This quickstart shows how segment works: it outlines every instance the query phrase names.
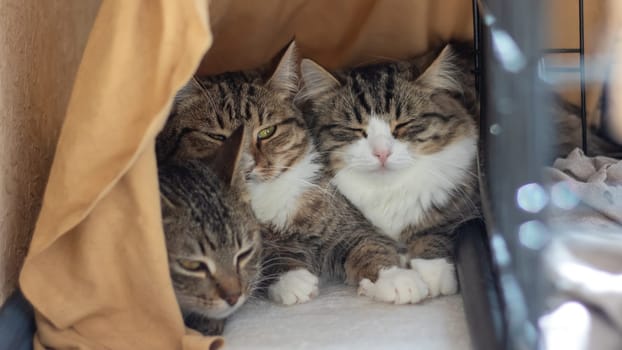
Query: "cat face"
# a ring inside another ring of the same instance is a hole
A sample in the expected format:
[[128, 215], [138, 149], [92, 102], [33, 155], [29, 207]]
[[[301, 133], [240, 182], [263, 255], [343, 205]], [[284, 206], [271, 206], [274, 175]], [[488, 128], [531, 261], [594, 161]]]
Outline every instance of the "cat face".
[[247, 165], [244, 167], [250, 181], [265, 182], [274, 179], [302, 159], [309, 148], [311, 142], [300, 111], [293, 106], [292, 99], [298, 88], [296, 65], [295, 44], [291, 43], [270, 77], [264, 78], [260, 71], [252, 71], [229, 73], [193, 80], [181, 90], [176, 99], [174, 109], [165, 128], [159, 136], [157, 141], [159, 159], [166, 158], [201, 158], [211, 156], [239, 125], [246, 124], [248, 141], [245, 158]]
[[395, 176], [421, 164], [432, 167], [436, 164], [441, 168], [453, 165], [441, 163], [453, 162], [456, 158], [467, 158], [471, 161], [475, 155], [476, 123], [474, 115], [467, 105], [473, 92], [465, 91], [465, 87], [473, 82], [467, 67], [458, 66], [461, 62], [452, 48], [448, 45], [422, 74], [418, 68], [418, 63], [389, 63], [359, 68], [333, 76], [311, 60], [303, 60], [301, 67], [304, 84], [301, 99], [310, 105], [309, 119], [322, 151], [327, 155], [329, 164], [334, 173], [345, 170], [354, 174], [364, 175], [379, 181], [392, 181]]
[[212, 319], [221, 319], [227, 317], [243, 304], [252, 292], [259, 269], [258, 263], [259, 235], [256, 229], [243, 224], [223, 223], [219, 225], [208, 224], [204, 225], [192, 219], [193, 213], [189, 210], [176, 214], [174, 219], [166, 220], [164, 228], [169, 237], [177, 236], [169, 242], [169, 265], [174, 288], [179, 304], [183, 310], [201, 314]]
[[203, 162], [192, 160], [181, 163], [163, 165], [159, 168], [163, 223], [169, 259], [169, 267], [176, 296], [183, 311], [200, 314], [212, 319], [221, 319], [228, 316], [244, 303], [254, 288], [259, 272], [260, 239], [259, 226], [248, 205], [242, 201], [236, 192], [234, 178], [236, 167], [226, 164], [239, 157], [223, 151], [222, 157], [215, 157], [213, 172]]

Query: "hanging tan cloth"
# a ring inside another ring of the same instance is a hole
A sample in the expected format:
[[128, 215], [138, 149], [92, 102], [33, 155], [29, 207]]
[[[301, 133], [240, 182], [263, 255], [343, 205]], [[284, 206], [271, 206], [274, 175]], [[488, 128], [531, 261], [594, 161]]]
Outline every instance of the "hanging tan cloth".
[[154, 138], [164, 123], [174, 94], [190, 77], [201, 63], [199, 73], [212, 73], [254, 67], [267, 62], [295, 35], [304, 56], [314, 58], [331, 69], [380, 59], [412, 57], [450, 38], [465, 39], [472, 37], [471, 0], [422, 1], [352, 0], [215, 0], [210, 2], [208, 20], [206, 0], [111, 0], [102, 2], [77, 76], [29, 253], [20, 276], [21, 289], [35, 307], [38, 330], [35, 340], [35, 348], [82, 349], [217, 349], [222, 343], [221, 338], [200, 336], [184, 328], [169, 278], [160, 214], [154, 143]]
[[74, 87], [29, 253], [20, 276], [21, 289], [35, 307], [38, 330], [35, 339], [35, 348], [82, 349], [201, 349], [216, 348], [223, 340], [186, 333], [169, 278], [165, 246], [161, 225], [156, 165], [153, 140], [166, 118], [173, 95], [192, 75], [204, 53], [211, 43], [205, 1], [171, 1], [167, 0], [127, 1], [103, 1], [88, 42]]

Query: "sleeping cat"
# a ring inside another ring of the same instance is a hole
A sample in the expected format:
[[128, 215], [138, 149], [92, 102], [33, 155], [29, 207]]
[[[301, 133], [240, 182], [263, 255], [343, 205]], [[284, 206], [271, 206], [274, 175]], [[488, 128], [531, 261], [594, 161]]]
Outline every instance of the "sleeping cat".
[[241, 128], [222, 147], [216, 157], [210, 161], [204, 160], [180, 160], [159, 164], [159, 176], [163, 223], [169, 260], [169, 266], [175, 292], [187, 326], [208, 335], [222, 334], [225, 318], [242, 305], [252, 292], [259, 277], [259, 259], [261, 252], [259, 226], [248, 204], [240, 199], [235, 176], [243, 132]]
[[[455, 293], [456, 278], [451, 258], [456, 227], [462, 222], [480, 215], [478, 183], [476, 165], [479, 110], [475, 86], [472, 43], [455, 43], [446, 46], [437, 56], [426, 55], [413, 60], [365, 66], [331, 74], [313, 61], [304, 58], [301, 68], [304, 87], [297, 99], [303, 109], [331, 173], [333, 184], [375, 225], [385, 234], [407, 245], [410, 257], [409, 265], [421, 274], [432, 296]], [[557, 132], [556, 153], [565, 155], [580, 144], [579, 119], [561, 109], [557, 100], [552, 111]], [[590, 149], [597, 153], [620, 148], [592, 133], [589, 138]]]
[[305, 58], [301, 64], [303, 90], [298, 98], [304, 109], [322, 154], [326, 157], [333, 183], [368, 219], [386, 235], [407, 245], [411, 268], [419, 272], [429, 288], [431, 296], [453, 294], [458, 290], [452, 259], [454, 229], [461, 223], [479, 215], [479, 197], [476, 172], [476, 163], [478, 132], [478, 109], [472, 71], [472, 54], [468, 46], [448, 45], [421, 71], [429, 57], [408, 61], [387, 63], [356, 68], [331, 74], [313, 61]]
[[229, 138], [233, 130], [244, 123], [248, 126], [249, 134], [246, 155], [249, 165], [245, 170], [247, 194], [256, 217], [269, 229], [263, 231], [265, 280], [268, 295], [272, 300], [287, 305], [305, 302], [318, 294], [319, 276], [325, 276], [345, 280], [351, 284], [359, 284], [359, 293], [382, 301], [398, 303], [415, 303], [427, 296], [427, 288], [416, 271], [399, 267], [398, 245], [396, 241], [380, 233], [337, 191], [331, 186], [300, 111], [294, 107], [292, 100], [298, 89], [297, 62], [293, 42], [284, 53], [276, 68], [267, 75], [265, 70], [230, 73], [193, 80], [178, 94], [173, 112], [158, 140], [158, 158], [192, 158], [209, 157], [220, 144]]

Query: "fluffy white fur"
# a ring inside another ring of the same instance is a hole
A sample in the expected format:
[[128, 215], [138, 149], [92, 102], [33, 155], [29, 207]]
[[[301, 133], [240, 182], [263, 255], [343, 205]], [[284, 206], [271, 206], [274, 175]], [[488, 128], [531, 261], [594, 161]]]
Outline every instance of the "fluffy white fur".
[[321, 169], [321, 165], [314, 161], [318, 153], [311, 151], [300, 161], [271, 181], [265, 182], [257, 182], [253, 181], [249, 182], [248, 187], [252, 209], [259, 220], [265, 223], [271, 223], [281, 229], [285, 227], [298, 209], [299, 205], [299, 197], [307, 190], [315, 185], [311, 182], [316, 176]]
[[375, 283], [372, 282], [368, 279], [362, 279], [359, 284], [358, 294], [367, 296], [379, 301], [401, 304], [417, 303], [428, 295], [428, 288], [416, 270], [404, 269], [397, 267], [392, 267], [380, 271], [379, 276]]
[[[465, 138], [446, 147], [440, 152], [430, 155], [422, 155], [412, 154], [407, 144], [392, 137], [388, 123], [378, 118], [372, 116], [367, 129], [368, 138], [359, 140], [345, 148], [343, 159], [346, 165], [342, 170], [338, 171], [332, 181], [345, 196], [375, 225], [392, 238], [397, 239], [404, 228], [412, 224], [418, 224], [432, 204], [442, 207], [447, 203], [451, 191], [466, 180], [472, 170], [470, 168], [477, 152], [475, 136]], [[391, 154], [383, 167], [378, 159], [373, 154], [373, 145], [388, 145], [391, 149]]]
[[279, 280], [275, 283], [269, 286], [268, 290], [268, 294], [271, 300], [286, 305], [298, 304], [307, 302], [319, 294], [319, 281], [318, 277], [314, 275], [306, 269], [298, 269], [296, 270], [289, 271], [279, 277]]
[[437, 259], [414, 259], [410, 261], [412, 269], [418, 272], [423, 280], [429, 288], [429, 296], [434, 297], [441, 295], [449, 295], [457, 293], [458, 289], [458, 284], [456, 276], [454, 264], [450, 263], [444, 258]]

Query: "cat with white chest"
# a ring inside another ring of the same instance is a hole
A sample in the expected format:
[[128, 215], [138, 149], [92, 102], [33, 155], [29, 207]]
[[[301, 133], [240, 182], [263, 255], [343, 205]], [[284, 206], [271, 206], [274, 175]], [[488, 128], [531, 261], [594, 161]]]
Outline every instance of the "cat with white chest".
[[465, 45], [447, 45], [432, 61], [427, 56], [416, 60], [379, 64], [331, 73], [309, 59], [302, 60], [301, 67], [304, 88], [298, 99], [304, 107], [315, 137], [329, 167], [333, 184], [377, 227], [386, 235], [408, 245], [408, 266], [420, 273], [429, 288], [431, 296], [451, 294], [457, 292], [457, 282], [452, 257], [455, 228], [461, 223], [480, 214], [476, 170], [478, 130], [477, 125], [478, 108], [472, 71], [472, 51]]
[[298, 92], [298, 63], [295, 46], [293, 42], [284, 52], [276, 67], [238, 72], [232, 72], [194, 79], [178, 93], [171, 116], [157, 141], [158, 159], [199, 159], [212, 157], [217, 148], [229, 139], [235, 129], [244, 123], [248, 131], [245, 147], [245, 193], [256, 217], [267, 228], [262, 231], [264, 275], [262, 279], [266, 294], [274, 301], [288, 305], [306, 302], [318, 294], [320, 276], [359, 286], [359, 293], [380, 301], [402, 304], [419, 302], [428, 295], [428, 289], [417, 271], [400, 267], [399, 243], [380, 233], [330, 182], [323, 161], [300, 110], [294, 105], [293, 100]]

